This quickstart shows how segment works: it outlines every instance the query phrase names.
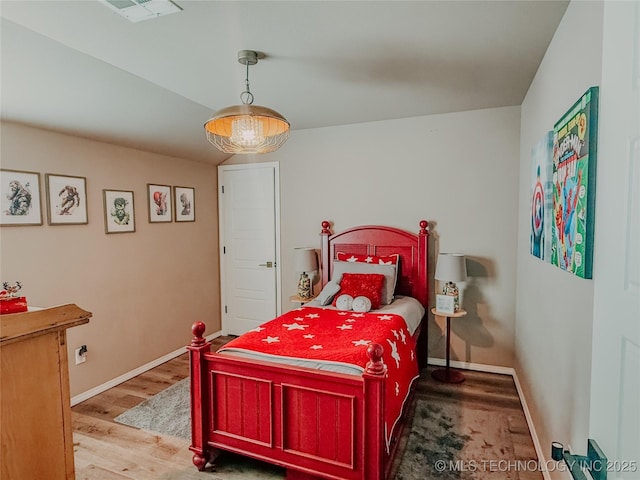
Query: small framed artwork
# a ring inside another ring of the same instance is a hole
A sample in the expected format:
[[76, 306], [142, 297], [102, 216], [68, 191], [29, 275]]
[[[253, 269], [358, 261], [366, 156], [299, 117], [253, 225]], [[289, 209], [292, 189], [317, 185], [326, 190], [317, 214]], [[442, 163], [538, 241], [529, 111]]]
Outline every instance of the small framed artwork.
[[150, 224], [151, 223], [173, 222], [172, 213], [171, 186], [152, 184], [148, 184], [148, 197], [149, 219]]
[[48, 220], [49, 225], [65, 225], [88, 224], [87, 211], [86, 178], [82, 177], [52, 174], [45, 174]]
[[0, 169], [0, 226], [25, 226], [42, 225], [41, 197], [40, 188], [40, 174], [36, 172], [32, 172], [6, 169]]
[[105, 223], [105, 231], [107, 234], [114, 233], [120, 233], [135, 232], [134, 191], [114, 190], [103, 190]]
[[191, 222], [195, 221], [195, 188], [184, 187], [174, 186], [175, 212], [175, 222]]
[[455, 297], [450, 295], [436, 295], [436, 311], [441, 313], [450, 314], [455, 314]]

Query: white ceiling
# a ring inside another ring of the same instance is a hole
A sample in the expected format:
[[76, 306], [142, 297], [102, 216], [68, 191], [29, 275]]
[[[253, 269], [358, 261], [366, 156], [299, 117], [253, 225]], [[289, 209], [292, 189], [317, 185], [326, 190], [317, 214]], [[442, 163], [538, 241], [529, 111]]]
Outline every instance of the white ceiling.
[[133, 24], [97, 0], [69, 1], [0, 1], [1, 26], [1, 119], [13, 121], [158, 153], [217, 164], [227, 158], [206, 141], [203, 124], [215, 110], [240, 103], [239, 95], [244, 88], [245, 67], [237, 62], [237, 51], [247, 49], [265, 52], [266, 58], [250, 68], [249, 78], [256, 105], [269, 106], [284, 115], [291, 123], [293, 137], [296, 130], [520, 104], [569, 1], [236, 1], [176, 0], [183, 12]]

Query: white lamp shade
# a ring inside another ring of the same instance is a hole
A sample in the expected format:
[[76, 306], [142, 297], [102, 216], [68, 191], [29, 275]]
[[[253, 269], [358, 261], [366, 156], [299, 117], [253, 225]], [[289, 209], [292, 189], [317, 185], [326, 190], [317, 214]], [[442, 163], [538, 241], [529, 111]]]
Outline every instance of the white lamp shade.
[[435, 274], [435, 279], [448, 282], [457, 282], [466, 281], [467, 276], [465, 256], [461, 254], [449, 253], [440, 253], [438, 257]]
[[294, 248], [295, 256], [294, 255], [295, 262], [295, 271], [299, 273], [306, 272], [310, 272], [318, 270], [318, 266], [316, 253], [313, 248]]

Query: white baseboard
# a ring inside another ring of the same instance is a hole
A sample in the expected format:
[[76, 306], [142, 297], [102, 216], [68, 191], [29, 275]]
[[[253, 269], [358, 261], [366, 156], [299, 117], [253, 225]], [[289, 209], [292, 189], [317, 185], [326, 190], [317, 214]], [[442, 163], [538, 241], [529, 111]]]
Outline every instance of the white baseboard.
[[[528, 408], [524, 394], [516, 372], [514, 368], [499, 366], [458, 361], [451, 360], [449, 365], [454, 368], [475, 371], [500, 374], [511, 375], [514, 381], [532, 439], [536, 453], [538, 457], [538, 464], [543, 467], [548, 464], [548, 460], [541, 447], [530, 412]], [[428, 365], [445, 366], [447, 360], [438, 358], [428, 357]], [[541, 468], [544, 480], [551, 480], [550, 474], [547, 468]]]
[[[451, 360], [449, 365], [454, 368], [490, 373], [510, 375], [514, 376], [514, 369], [510, 367], [507, 367], [491, 365], [466, 362]], [[444, 359], [429, 357], [427, 361], [429, 365], [445, 366], [446, 362]]]
[[[74, 406], [90, 398], [116, 386], [166, 362], [187, 352], [186, 346], [180, 348], [161, 357], [126, 373], [115, 378], [107, 382], [71, 398], [71, 406]], [[222, 335], [222, 331], [217, 331], [207, 336], [206, 339], [210, 341]]]

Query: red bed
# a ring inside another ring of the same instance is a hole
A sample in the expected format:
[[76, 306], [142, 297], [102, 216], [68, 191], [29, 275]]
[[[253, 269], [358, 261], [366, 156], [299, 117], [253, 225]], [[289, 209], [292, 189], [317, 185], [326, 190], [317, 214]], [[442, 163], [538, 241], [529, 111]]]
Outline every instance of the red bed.
[[[393, 361], [387, 347], [374, 343], [367, 346], [362, 375], [351, 375], [246, 358], [229, 353], [213, 353], [204, 337], [205, 325], [197, 321], [193, 326], [194, 338], [188, 348], [190, 355], [191, 383], [192, 439], [193, 463], [202, 471], [218, 450], [227, 450], [286, 467], [288, 480], [318, 479], [363, 480], [382, 480], [387, 479], [405, 418], [404, 414], [391, 433], [385, 431], [387, 367]], [[428, 311], [427, 222], [421, 220], [417, 234], [386, 226], [360, 226], [331, 235], [328, 222], [322, 222], [321, 241], [322, 286], [330, 282], [337, 253], [383, 256], [399, 254], [395, 295], [414, 297]], [[426, 365], [426, 326], [422, 329], [426, 313], [413, 335], [419, 367]], [[413, 390], [403, 405], [409, 405]]]

